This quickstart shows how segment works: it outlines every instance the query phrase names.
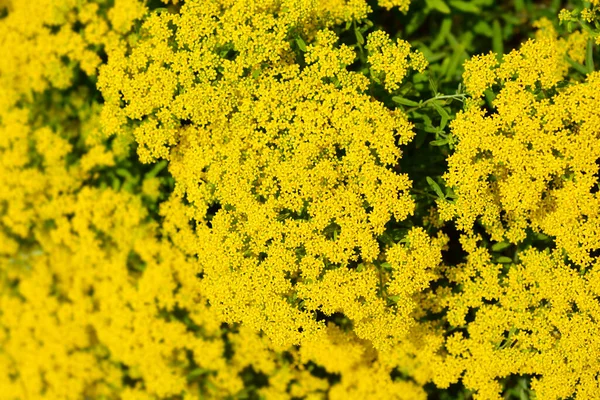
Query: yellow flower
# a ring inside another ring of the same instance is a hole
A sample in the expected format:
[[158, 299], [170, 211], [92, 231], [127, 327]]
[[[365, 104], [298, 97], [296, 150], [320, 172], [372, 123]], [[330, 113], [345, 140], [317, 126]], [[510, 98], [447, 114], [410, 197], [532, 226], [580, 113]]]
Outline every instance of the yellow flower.
[[426, 68], [428, 64], [423, 54], [419, 51], [411, 51], [411, 47], [409, 43], [405, 41], [399, 40], [394, 43], [386, 32], [378, 30], [371, 33], [367, 38], [366, 48], [369, 52], [368, 61], [371, 67], [371, 72], [375, 78], [383, 82], [386, 90], [391, 91], [397, 90], [400, 84], [408, 72], [409, 68], [421, 72]]

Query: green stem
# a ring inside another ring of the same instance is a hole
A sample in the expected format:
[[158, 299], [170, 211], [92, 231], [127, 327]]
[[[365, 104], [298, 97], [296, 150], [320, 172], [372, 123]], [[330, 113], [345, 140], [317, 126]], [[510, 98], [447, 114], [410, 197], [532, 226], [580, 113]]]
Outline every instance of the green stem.
[[466, 96], [465, 94], [454, 94], [452, 95], [439, 95], [431, 98], [419, 104], [419, 106], [414, 107], [407, 110], [405, 111], [408, 113], [415, 110], [419, 109], [423, 107], [430, 102], [435, 100], [446, 99], [454, 99], [462, 102]]

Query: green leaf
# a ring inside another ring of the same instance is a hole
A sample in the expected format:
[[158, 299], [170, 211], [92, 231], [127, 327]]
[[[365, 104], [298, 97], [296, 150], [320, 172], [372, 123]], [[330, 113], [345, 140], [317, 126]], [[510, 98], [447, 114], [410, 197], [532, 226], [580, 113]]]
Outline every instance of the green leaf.
[[399, 96], [395, 96], [391, 98], [394, 102], [399, 104], [411, 107], [418, 107], [419, 105], [420, 104], [416, 102]]
[[427, 52], [428, 53], [423, 52], [424, 55], [428, 63], [432, 64], [448, 56], [447, 55], [447, 54], [443, 52], [439, 52], [435, 53]]
[[567, 55], [565, 57], [569, 64], [575, 69], [579, 72], [584, 75], [587, 75], [588, 71], [588, 70], [586, 67], [575, 61]]
[[500, 252], [510, 247], [511, 245], [511, 243], [505, 242], [497, 242], [499, 243], [495, 243], [491, 248], [492, 251], [495, 252]]
[[299, 48], [302, 52], [306, 52], [307, 51], [306, 44], [302, 38], [298, 37], [296, 40], [296, 42]]
[[450, 6], [464, 12], [471, 13], [475, 13], [477, 14], [481, 12], [481, 9], [472, 3], [471, 2], [455, 0], [450, 0]]
[[451, 30], [452, 24], [452, 19], [448, 17], [443, 19], [441, 24], [439, 30], [438, 34], [434, 40], [431, 45], [431, 49], [435, 50], [445, 43], [447, 37]]
[[442, 119], [446, 119], [446, 121], [450, 119], [450, 115], [448, 113], [437, 100], [435, 100], [431, 102], [431, 103], [438, 113], [442, 118]]
[[495, 99], [496, 95], [495, 94], [492, 90], [488, 89], [484, 91], [484, 94], [487, 100], [489, 101], [490, 105], [492, 104]]
[[550, 239], [550, 237], [542, 233], [537, 233], [536, 235], [536, 239], [539, 240], [544, 241]]
[[152, 178], [156, 177], [161, 170], [165, 168], [168, 164], [167, 160], [163, 160], [159, 162], [152, 168], [152, 170], [148, 172], [145, 176], [147, 178]]
[[525, 8], [525, 4], [524, 0], [515, 0], [515, 2], [514, 3], [516, 12], [518, 13], [524, 10]]
[[440, 199], [444, 199], [445, 197], [441, 189], [437, 183], [431, 178], [428, 175], [426, 178], [427, 182]]
[[391, 264], [387, 262], [385, 262], [380, 264], [380, 267], [385, 270], [391, 270], [392, 268]]
[[438, 90], [438, 84], [436, 80], [430, 76], [429, 75], [429, 80], [430, 88], [435, 97], [436, 94], [437, 96]]
[[492, 49], [496, 54], [499, 61], [502, 59], [504, 53], [503, 40], [502, 28], [500, 23], [498, 20], [494, 20], [492, 27], [493, 34], [492, 37]]
[[437, 100], [435, 100], [431, 102], [431, 103], [441, 117], [441, 120], [439, 128], [441, 130], [443, 130], [446, 126], [448, 122], [451, 118], [449, 114]]
[[433, 133], [437, 134], [439, 132], [438, 128], [433, 126], [434, 125], [427, 125], [422, 129], [425, 131], [429, 133]]
[[415, 12], [407, 25], [405, 26], [406, 34], [410, 35], [416, 31], [422, 26], [426, 19], [427, 15], [426, 13], [421, 10]]
[[491, 25], [487, 22], [483, 20], [480, 20], [474, 25], [473, 30], [476, 34], [482, 35], [490, 38], [493, 37], [493, 30]]
[[593, 72], [595, 69], [593, 57], [593, 44], [592, 39], [588, 39], [587, 45], [586, 58], [586, 67], [589, 73]]
[[415, 137], [414, 142], [415, 146], [417, 149], [421, 148], [425, 141], [427, 137], [427, 133], [426, 132], [422, 130], [418, 130]]
[[362, 46], [365, 42], [364, 36], [362, 34], [359, 29], [355, 27], [354, 32], [355, 30], [355, 34], [358, 44]]
[[431, 146], [443, 146], [447, 144], [448, 143], [448, 139], [440, 139], [436, 140], [429, 142]]
[[450, 79], [454, 79], [456, 72], [460, 65], [462, 60], [466, 57], [464, 45], [458, 41], [455, 36], [449, 33], [448, 38], [450, 43], [454, 51], [452, 56], [447, 64], [445, 64], [445, 68], [443, 68], [445, 78]]
[[499, 256], [501, 257], [497, 257], [495, 260], [496, 263], [505, 264], [509, 264], [513, 263], [513, 260], [509, 257], [504, 256]]
[[200, 376], [209, 372], [210, 372], [209, 370], [202, 368], [197, 368], [193, 370], [188, 374], [188, 379], [192, 379]]
[[132, 175], [131, 174], [127, 169], [123, 168], [119, 168], [116, 170], [116, 174], [126, 179], [133, 179]]
[[453, 188], [448, 187], [446, 190], [446, 195], [444, 196], [448, 199], [457, 199], [458, 197], [454, 192], [452, 189]]
[[442, 0], [425, 0], [429, 8], [435, 9], [445, 14], [449, 14], [451, 11], [447, 4]]

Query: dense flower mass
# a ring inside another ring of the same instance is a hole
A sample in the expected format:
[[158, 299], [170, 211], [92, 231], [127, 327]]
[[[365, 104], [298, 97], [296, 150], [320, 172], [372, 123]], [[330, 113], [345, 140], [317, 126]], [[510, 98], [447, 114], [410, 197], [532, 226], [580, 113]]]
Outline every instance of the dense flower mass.
[[570, 67], [564, 56], [565, 51], [577, 62], [585, 58], [586, 36], [580, 33], [573, 34], [566, 41], [558, 40], [548, 27], [540, 31], [537, 39], [525, 43], [522, 48], [506, 55], [499, 65], [493, 54], [475, 58], [466, 65], [465, 84], [468, 92], [475, 98], [481, 96], [485, 90], [499, 86], [492, 104], [494, 113], [488, 114], [484, 108], [473, 102], [451, 124], [458, 141], [456, 152], [450, 157], [446, 181], [456, 188], [458, 198], [454, 204], [443, 204], [444, 211], [458, 214], [458, 224], [467, 231], [478, 217], [494, 240], [501, 241], [505, 238], [514, 243], [524, 240], [528, 228], [556, 238], [556, 245], [566, 251], [569, 258], [579, 265], [586, 266], [593, 262], [592, 252], [600, 248], [599, 199], [596, 189], [598, 168], [597, 162], [600, 158], [600, 116], [595, 105], [598, 101], [600, 75], [592, 71], [583, 82], [565, 82], [564, 77]]
[[[501, 50], [512, 28], [509, 17], [503, 30], [490, 1], [331, 0], [95, 0], [0, 0], [0, 279], [0, 398], [5, 399], [277, 399], [594, 398], [600, 390], [600, 263], [600, 112], [600, 73], [594, 71], [600, 2], [563, 10], [552, 21], [545, 6], [526, 9], [534, 17], [520, 32], [519, 47]], [[440, 29], [431, 40], [424, 36], [424, 23]], [[482, 14], [474, 29], [460, 20]]]

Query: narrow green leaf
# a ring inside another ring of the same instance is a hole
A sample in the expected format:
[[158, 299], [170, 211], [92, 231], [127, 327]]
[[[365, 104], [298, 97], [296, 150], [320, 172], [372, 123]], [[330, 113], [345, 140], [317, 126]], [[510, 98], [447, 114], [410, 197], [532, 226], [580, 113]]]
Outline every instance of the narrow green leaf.
[[399, 96], [395, 96], [391, 99], [395, 102], [399, 104], [411, 107], [418, 107], [419, 105], [420, 104], [416, 102]]
[[499, 256], [501, 257], [497, 257], [495, 260], [496, 263], [505, 264], [509, 264], [513, 263], [513, 260], [509, 257], [504, 256]]
[[296, 42], [299, 48], [302, 52], [306, 52], [307, 48], [306, 49], [306, 44], [302, 38], [298, 37], [296, 40]]
[[428, 125], [424, 127], [423, 130], [429, 133], [436, 133], [439, 131], [438, 128], [431, 125]]
[[588, 70], [586, 67], [575, 61], [567, 55], [566, 54], [566, 59], [572, 67], [582, 74], [587, 75], [588, 71]]
[[450, 34], [448, 36], [448, 40], [452, 47], [454, 51], [452, 56], [449, 60], [447, 64], [442, 64], [442, 70], [446, 79], [453, 79], [460, 65], [462, 60], [466, 57], [464, 45], [458, 41], [454, 35]]
[[515, 11], [518, 13], [524, 10], [525, 8], [525, 4], [524, 0], [515, 0], [514, 4], [515, 6]]
[[494, 20], [492, 27], [493, 32], [492, 41], [492, 50], [496, 53], [498, 60], [502, 59], [504, 52], [503, 37], [502, 30], [502, 26], [498, 20]]
[[447, 4], [442, 0], [426, 0], [427, 5], [431, 8], [439, 11], [445, 14], [449, 14], [451, 11]]
[[447, 144], [448, 143], [448, 139], [440, 139], [436, 140], [429, 142], [431, 146], [443, 146]]
[[433, 189], [436, 194], [440, 199], [444, 199], [445, 197], [441, 189], [437, 183], [431, 178], [428, 175], [426, 178], [427, 182], [432, 189]]
[[592, 39], [588, 39], [587, 45], [586, 58], [586, 66], [588, 73], [592, 73], [595, 69], [593, 57], [593, 44]]
[[428, 135], [427, 134], [427, 133], [422, 130], [418, 130], [415, 137], [414, 142], [415, 146], [417, 149], [421, 148], [425, 141]]
[[480, 20], [475, 24], [473, 28], [473, 32], [480, 35], [483, 35], [490, 38], [493, 37], [493, 30], [491, 25], [487, 22], [483, 20]]
[[385, 270], [391, 270], [392, 268], [391, 264], [387, 262], [385, 262], [380, 264], [380, 267]]
[[426, 19], [427, 15], [427, 13], [422, 10], [419, 10], [412, 14], [412, 17], [407, 25], [405, 26], [406, 34], [410, 35], [411, 34], [415, 32], [422, 26]]
[[450, 116], [448, 113], [440, 104], [437, 100], [436, 101], [432, 101], [431, 103], [441, 117], [446, 119], [447, 120], [451, 119], [450, 118]]
[[495, 243], [491, 248], [492, 251], [495, 252], [500, 252], [510, 247], [511, 245], [511, 243], [505, 242], [497, 242], [499, 243]]
[[437, 81], [430, 76], [429, 75], [429, 79], [430, 89], [434, 95], [434, 96], [437, 95], [438, 91], [438, 85]]
[[446, 195], [444, 196], [448, 199], [457, 199], [458, 197], [451, 188], [448, 187], [446, 190]]
[[354, 28], [355, 34], [358, 44], [362, 46], [365, 42], [365, 40], [362, 34], [358, 28]]
[[393, 302], [396, 303], [400, 300], [400, 296], [399, 295], [396, 295], [392, 296], [388, 296], [388, 299]]
[[423, 52], [424, 55], [428, 63], [432, 64], [446, 57], [448, 55], [444, 52], [439, 52], [435, 53], [427, 52], [428, 53]]
[[537, 233], [536, 235], [536, 239], [539, 240], [544, 241], [550, 239], [550, 237], [542, 233]]
[[120, 187], [121, 184], [119, 180], [114, 177], [113, 176], [112, 185], [112, 189], [115, 191], [119, 191]]
[[193, 379], [209, 372], [209, 370], [202, 368], [197, 368], [193, 370], [188, 374], [188, 379]]
[[477, 14], [481, 12], [481, 9], [472, 3], [471, 2], [455, 0], [450, 0], [450, 6], [464, 12]]
[[484, 94], [486, 98], [490, 104], [491, 105], [495, 99], [496, 95], [495, 94], [492, 90], [488, 89], [485, 92], [484, 90]]
[[127, 169], [123, 168], [119, 168], [116, 170], [116, 174], [126, 179], [133, 179], [132, 175], [131, 174]]
[[152, 178], [157, 176], [160, 171], [166, 167], [168, 163], [166, 160], [163, 160], [159, 162], [152, 168], [152, 170], [148, 172], [145, 176], [147, 178]]
[[434, 40], [431, 45], [431, 49], [435, 50], [445, 43], [447, 37], [451, 30], [452, 24], [452, 19], [449, 17], [443, 19], [441, 24], [439, 30], [438, 34]]

